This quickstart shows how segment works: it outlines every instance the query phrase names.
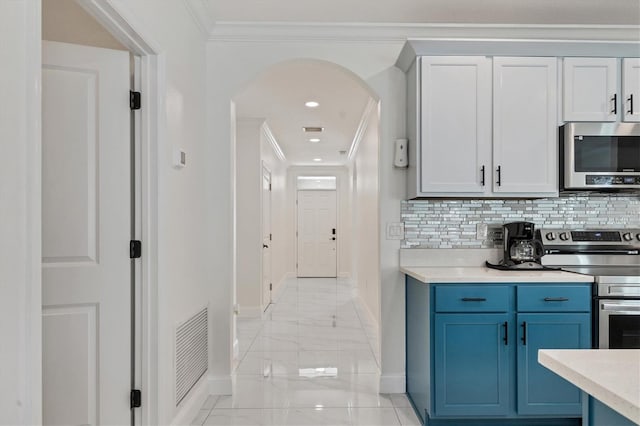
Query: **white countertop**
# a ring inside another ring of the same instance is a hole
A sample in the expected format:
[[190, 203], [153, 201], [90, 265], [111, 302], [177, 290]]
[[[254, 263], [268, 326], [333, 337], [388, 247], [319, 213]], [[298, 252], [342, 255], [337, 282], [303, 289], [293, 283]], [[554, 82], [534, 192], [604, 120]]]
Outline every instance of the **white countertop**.
[[518, 271], [505, 271], [492, 269], [485, 267], [405, 267], [400, 267], [401, 272], [425, 283], [480, 283], [485, 282], [489, 283], [498, 282], [550, 282], [557, 283], [561, 282], [572, 283], [578, 283], [593, 282], [593, 277], [579, 274], [561, 271], [538, 271], [534, 270]]
[[619, 413], [640, 425], [640, 349], [610, 350], [600, 349], [602, 350], [539, 350], [538, 360], [541, 364]]

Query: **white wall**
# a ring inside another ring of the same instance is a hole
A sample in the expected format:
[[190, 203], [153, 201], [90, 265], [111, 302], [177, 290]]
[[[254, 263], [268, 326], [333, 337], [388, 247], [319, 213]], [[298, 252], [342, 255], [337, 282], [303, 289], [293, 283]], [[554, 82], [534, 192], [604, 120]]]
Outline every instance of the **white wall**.
[[0, 5], [0, 38], [6, 42], [0, 43], [0, 143], [5, 161], [0, 170], [0, 342], [0, 424], [15, 425], [31, 425], [41, 423], [41, 355], [40, 238], [40, 135], [39, 118], [40, 22], [40, 8], [38, 2], [2, 1]]
[[262, 182], [261, 159], [261, 144], [263, 119], [238, 119], [236, 130], [236, 265], [236, 303], [240, 305], [240, 315], [259, 316], [261, 304], [262, 252], [261, 217], [259, 216], [261, 209]]
[[286, 275], [287, 252], [285, 242], [289, 223], [285, 220], [286, 194], [286, 164], [277, 157], [268, 139], [266, 132], [268, 125], [263, 118], [238, 118], [236, 128], [236, 243], [235, 261], [237, 270], [236, 277], [236, 303], [240, 304], [239, 316], [259, 317], [262, 311], [262, 208], [262, 170], [264, 165], [271, 173], [271, 231], [273, 239], [270, 245], [271, 255], [271, 276], [275, 291]]
[[356, 273], [358, 293], [365, 303], [372, 317], [380, 325], [380, 269], [376, 266], [380, 263], [379, 236], [379, 185], [378, 178], [379, 150], [378, 135], [379, 125], [378, 108], [372, 108], [366, 120], [367, 126], [353, 161], [352, 175], [355, 184], [353, 188], [354, 260], [354, 269]]

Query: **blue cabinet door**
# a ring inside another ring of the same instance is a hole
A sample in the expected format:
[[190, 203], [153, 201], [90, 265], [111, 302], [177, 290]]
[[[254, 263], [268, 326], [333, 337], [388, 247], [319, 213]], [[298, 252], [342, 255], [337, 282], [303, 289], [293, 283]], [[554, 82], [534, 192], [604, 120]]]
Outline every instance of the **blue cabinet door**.
[[571, 349], [590, 348], [590, 313], [560, 313], [554, 314], [540, 313], [517, 314], [518, 335], [517, 346], [517, 379], [518, 397], [517, 410], [519, 415], [538, 415], [581, 416], [581, 394], [579, 389], [538, 363], [538, 349]]
[[434, 342], [435, 416], [501, 416], [509, 413], [509, 387], [512, 368], [513, 352], [513, 344], [504, 338], [512, 336], [513, 316], [505, 313], [497, 314], [436, 314], [434, 324], [435, 338]]

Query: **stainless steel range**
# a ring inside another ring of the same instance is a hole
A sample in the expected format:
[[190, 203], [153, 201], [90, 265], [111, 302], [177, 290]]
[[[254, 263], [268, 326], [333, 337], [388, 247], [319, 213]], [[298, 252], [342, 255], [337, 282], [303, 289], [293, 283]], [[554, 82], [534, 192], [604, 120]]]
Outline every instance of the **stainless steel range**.
[[626, 349], [640, 349], [640, 229], [573, 230], [569, 229], [541, 229], [541, 239], [543, 243], [545, 254], [542, 259], [543, 265], [559, 267], [564, 270], [594, 276], [594, 305], [593, 344], [595, 348]]

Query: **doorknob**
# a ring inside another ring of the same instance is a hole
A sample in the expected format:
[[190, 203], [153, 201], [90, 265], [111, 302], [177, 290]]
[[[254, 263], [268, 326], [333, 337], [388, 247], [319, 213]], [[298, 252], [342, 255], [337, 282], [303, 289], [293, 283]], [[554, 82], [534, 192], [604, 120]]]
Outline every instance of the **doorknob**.
[[263, 248], [269, 248], [269, 246], [265, 244], [263, 244]]

